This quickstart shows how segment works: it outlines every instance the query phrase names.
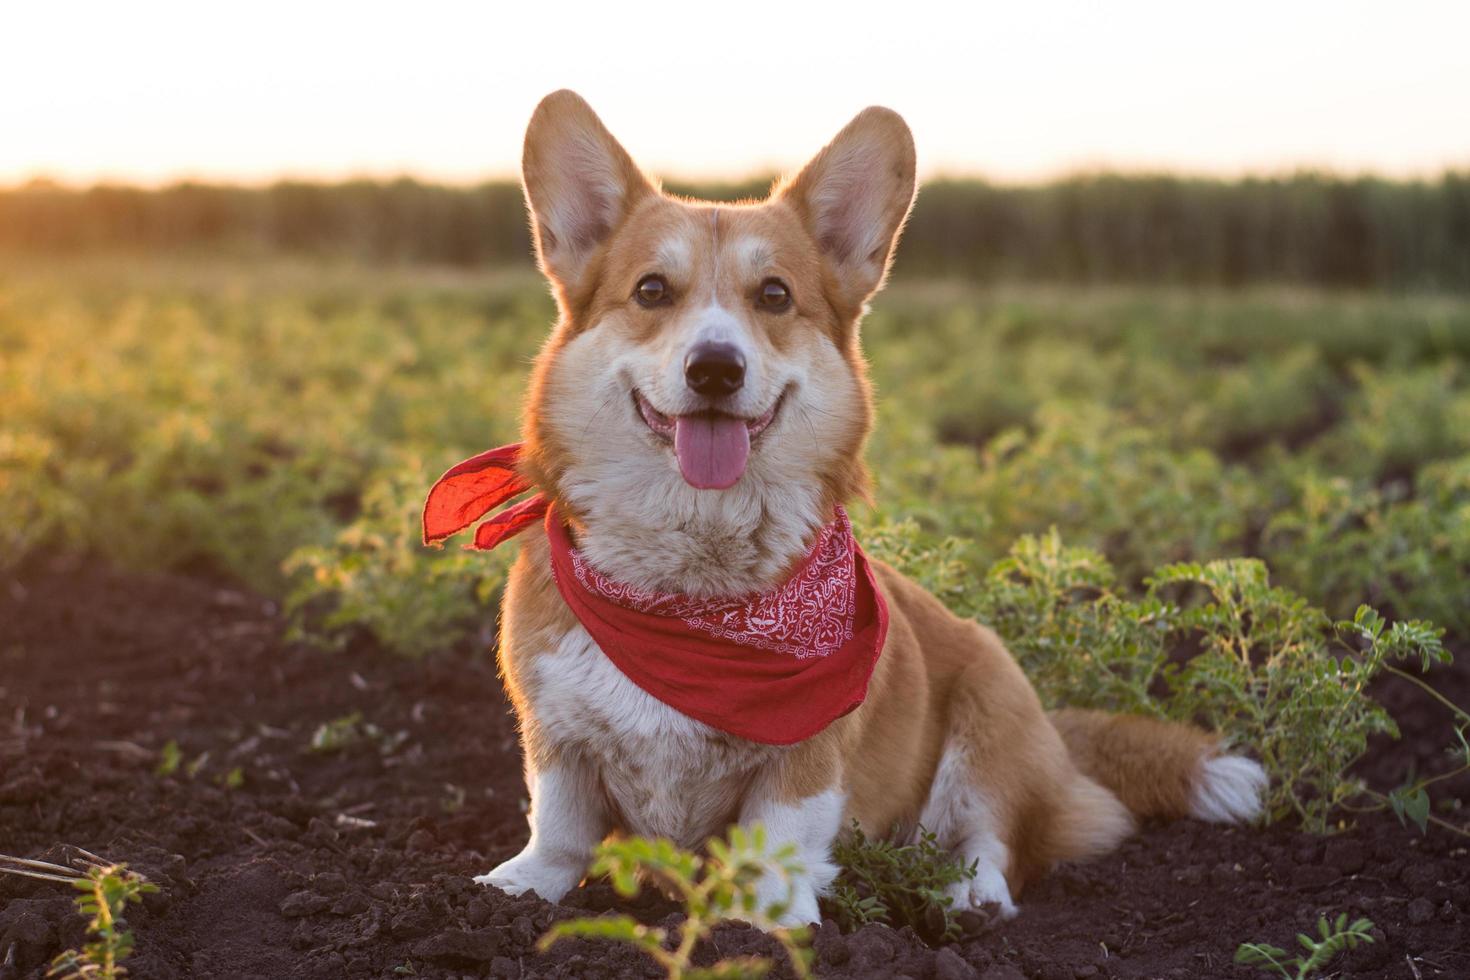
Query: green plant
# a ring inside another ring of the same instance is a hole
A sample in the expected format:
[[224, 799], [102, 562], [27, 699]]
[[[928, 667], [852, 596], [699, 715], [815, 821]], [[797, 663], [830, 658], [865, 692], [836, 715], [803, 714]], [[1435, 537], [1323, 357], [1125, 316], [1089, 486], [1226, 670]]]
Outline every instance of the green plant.
[[1440, 640], [1442, 631], [1418, 621], [1397, 622], [1390, 628], [1374, 610], [1362, 605], [1351, 620], [1335, 622], [1294, 593], [1270, 585], [1264, 565], [1251, 559], [1162, 568], [1149, 585], [1154, 593], [1175, 585], [1194, 586], [1204, 595], [1179, 612], [1177, 622], [1182, 636], [1199, 644], [1201, 650], [1181, 667], [1168, 668], [1169, 710], [1174, 717], [1199, 720], [1259, 754], [1273, 780], [1266, 804], [1273, 819], [1292, 813], [1310, 830], [1325, 831], [1331, 811], [1365, 791], [1362, 782], [1350, 775], [1350, 766], [1367, 751], [1368, 738], [1377, 731], [1398, 735], [1397, 724], [1368, 694], [1368, 684], [1394, 660], [1417, 657], [1425, 664], [1451, 660]]
[[[158, 762], [154, 769], [155, 776], [164, 777], [174, 776], [181, 771], [190, 780], [197, 778], [210, 761], [210, 752], [206, 750], [185, 763], [181, 747], [175, 739], [170, 739], [160, 750]], [[245, 777], [243, 769], [237, 766], [224, 772], [215, 774], [214, 779], [216, 783], [228, 789], [238, 789], [244, 785]]]
[[312, 752], [335, 752], [354, 744], [362, 738], [361, 726], [363, 714], [359, 711], [355, 711], [320, 724], [313, 732], [309, 745]]
[[1364, 794], [1370, 801], [1369, 805], [1356, 808], [1362, 810], [1390, 809], [1402, 824], [1414, 823], [1422, 833], [1427, 833], [1430, 823], [1470, 838], [1470, 824], [1457, 825], [1431, 813], [1431, 801], [1428, 789], [1431, 785], [1470, 773], [1470, 715], [1461, 708], [1449, 702], [1417, 678], [1396, 668], [1390, 668], [1394, 673], [1422, 686], [1433, 696], [1440, 699], [1456, 714], [1458, 721], [1452, 731], [1455, 743], [1445, 750], [1454, 762], [1453, 768], [1433, 776], [1413, 778], [1386, 794], [1365, 788]]
[[1461, 583], [1470, 575], [1470, 455], [1424, 465], [1415, 475], [1412, 497], [1401, 482], [1380, 487], [1343, 476], [1329, 476], [1312, 467], [1285, 473], [1287, 503], [1273, 514], [1263, 532], [1262, 553], [1278, 576], [1299, 589], [1310, 589], [1334, 615], [1349, 615], [1358, 602], [1412, 611], [1462, 635], [1470, 631], [1470, 603], [1466, 603]]
[[976, 591], [976, 615], [1005, 638], [1043, 700], [1051, 707], [1069, 706], [1168, 716], [1167, 705], [1156, 694], [1156, 680], [1163, 675], [1176, 626], [1177, 607], [1149, 593], [1135, 599], [1119, 588], [1112, 564], [1096, 550], [1066, 546], [1054, 528], [1045, 535], [1018, 538], [1005, 557], [994, 564]]
[[336, 534], [330, 544], [300, 548], [283, 566], [296, 583], [287, 602], [295, 638], [311, 639], [327, 646], [340, 646], [352, 627], [365, 628], [388, 648], [414, 657], [445, 647], [487, 617], [505, 581], [512, 548], [486, 554], [458, 548], [428, 549], [422, 547], [419, 515], [427, 487], [433, 482], [427, 467], [417, 458], [405, 458], [395, 470], [373, 481], [362, 498], [363, 513]]
[[1006, 558], [994, 564], [973, 602], [975, 613], [1002, 634], [1048, 706], [1070, 705], [1126, 711], [1204, 723], [1260, 757], [1272, 779], [1266, 806], [1273, 819], [1294, 813], [1309, 830], [1326, 831], [1331, 815], [1368, 792], [1349, 772], [1374, 732], [1398, 733], [1395, 723], [1367, 692], [1368, 684], [1383, 671], [1402, 673], [1391, 661], [1415, 657], [1424, 665], [1450, 662], [1438, 629], [1416, 620], [1388, 624], [1374, 610], [1362, 605], [1351, 620], [1337, 621], [1292, 592], [1272, 585], [1262, 562], [1246, 559], [1167, 565], [1154, 572], [1137, 598], [1120, 591], [1110, 564], [1094, 550], [1066, 547], [1056, 533], [1020, 539]]
[[937, 843], [935, 835], [920, 828], [914, 843], [898, 845], [887, 840], [868, 838], [854, 820], [853, 826], [837, 840], [832, 853], [841, 870], [828, 900], [839, 926], [846, 932], [868, 923], [881, 923], [896, 928], [910, 926], [931, 945], [959, 938], [962, 932], [947, 888], [976, 875], [976, 865], [964, 866]]
[[320, 724], [313, 732], [309, 745], [310, 751], [327, 753], [340, 751], [364, 741], [374, 744], [384, 756], [391, 755], [408, 739], [409, 733], [405, 730], [391, 733], [371, 722], [365, 722], [361, 711], [355, 711]]
[[160, 752], [160, 759], [155, 769], [155, 774], [161, 777], [170, 776], [177, 772], [182, 762], [182, 753], [176, 739], [170, 739], [163, 747]]
[[127, 975], [127, 970], [120, 963], [132, 953], [134, 942], [132, 931], [121, 928], [122, 915], [129, 903], [141, 902], [144, 894], [158, 892], [157, 887], [138, 874], [127, 870], [125, 863], [90, 868], [85, 877], [72, 882], [72, 886], [85, 893], [75, 900], [79, 914], [89, 917], [88, 931], [97, 938], [79, 950], [67, 950], [57, 956], [48, 972], [48, 977], [109, 980]]
[[1347, 913], [1342, 913], [1331, 924], [1325, 916], [1319, 918], [1318, 927], [1319, 939], [1300, 932], [1296, 937], [1306, 953], [1287, 959], [1287, 950], [1265, 943], [1242, 943], [1237, 949], [1233, 960], [1239, 964], [1254, 965], [1288, 980], [1305, 980], [1320, 971], [1343, 950], [1355, 948], [1360, 942], [1372, 944], [1374, 940], [1369, 933], [1374, 926], [1370, 919], [1360, 918], [1349, 923]]
[[[602, 939], [628, 943], [646, 953], [666, 971], [669, 980], [731, 980], [763, 976], [773, 965], [769, 959], [749, 957], [723, 959], [706, 968], [692, 965], [697, 943], [708, 938], [718, 921], [738, 917], [768, 931], [783, 948], [797, 977], [807, 977], [811, 958], [806, 927], [785, 927], [778, 924], [787, 909], [791, 877], [803, 872], [791, 844], [769, 853], [764, 828], [757, 824], [748, 831], [738, 826], [732, 827], [726, 841], [710, 840], [707, 858], [679, 848], [668, 840], [633, 837], [606, 843], [599, 848], [591, 873], [609, 876], [617, 892], [627, 898], [638, 893], [641, 877], [654, 877], [681, 902], [686, 918], [673, 935], [663, 928], [644, 926], [626, 914], [568, 920], [554, 925], [539, 942], [543, 951], [563, 938]], [[756, 882], [768, 874], [778, 875], [788, 883], [788, 899], [761, 907]]]

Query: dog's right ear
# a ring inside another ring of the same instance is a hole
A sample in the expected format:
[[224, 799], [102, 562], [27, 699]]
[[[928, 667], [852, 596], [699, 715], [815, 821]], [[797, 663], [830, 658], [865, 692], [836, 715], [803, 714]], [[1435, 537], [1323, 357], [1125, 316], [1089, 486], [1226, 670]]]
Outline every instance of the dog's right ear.
[[537, 256], [542, 271], [558, 285], [573, 292], [579, 288], [589, 260], [642, 197], [657, 191], [602, 123], [586, 101], [570, 90], [560, 90], [545, 97], [534, 110], [525, 139], [522, 168], [524, 186], [532, 215]]

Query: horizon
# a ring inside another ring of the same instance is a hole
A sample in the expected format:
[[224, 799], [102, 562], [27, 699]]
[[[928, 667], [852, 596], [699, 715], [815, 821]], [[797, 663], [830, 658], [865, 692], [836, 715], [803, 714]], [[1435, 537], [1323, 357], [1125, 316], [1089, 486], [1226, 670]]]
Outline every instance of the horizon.
[[[1470, 159], [1464, 163], [1426, 172], [1397, 174], [1371, 170], [1339, 171], [1304, 166], [1280, 171], [1220, 173], [1154, 169], [1078, 169], [1026, 178], [1003, 179], [987, 173], [938, 172], [920, 176], [919, 187], [940, 183], [976, 183], [1003, 190], [1022, 190], [1097, 179], [1146, 180], [1156, 179], [1233, 184], [1252, 182], [1280, 182], [1316, 178], [1332, 182], [1379, 181], [1391, 183], [1434, 183], [1449, 177], [1470, 177]], [[386, 172], [376, 173], [345, 173], [341, 175], [280, 174], [247, 178], [177, 176], [151, 180], [99, 179], [88, 182], [59, 180], [42, 173], [13, 183], [0, 180], [0, 194], [52, 189], [75, 194], [105, 188], [154, 192], [187, 186], [262, 191], [278, 185], [295, 184], [329, 187], [363, 183], [383, 186], [401, 182], [461, 191], [489, 185], [521, 184], [520, 173], [493, 173], [461, 179], [436, 177], [416, 172]], [[744, 175], [696, 177], [655, 173], [648, 173], [664, 187], [740, 187], [749, 184], [765, 184], [781, 179], [781, 173], [755, 172]]]
[[1253, 0], [1223, 15], [1144, 0], [1100, 10], [1055, 0], [1032, 5], [947, 12], [920, 0], [895, 21], [881, 4], [857, 3], [836, 20], [801, 5], [740, 13], [673, 6], [640, 8], [636, 17], [587, 4], [551, 19], [517, 7], [497, 11], [459, 2], [430, 3], [406, 21], [335, 1], [306, 7], [271, 1], [246, 13], [203, 11], [177, 0], [89, 11], [81, 33], [74, 12], [32, 4], [10, 14], [11, 37], [23, 40], [0, 68], [8, 98], [0, 110], [0, 186], [15, 187], [39, 178], [70, 186], [119, 184], [155, 187], [181, 182], [263, 185], [289, 179], [336, 183], [357, 177], [460, 185], [516, 177], [524, 126], [541, 95], [564, 86], [583, 93], [638, 163], [653, 174], [687, 182], [736, 181], [798, 168], [864, 105], [885, 103], [902, 113], [916, 133], [923, 179], [974, 177], [1003, 185], [1046, 183], [1086, 173], [1165, 174], [1228, 180], [1306, 172], [1422, 179], [1470, 166], [1470, 65], [1463, 56], [1470, 6], [1445, 0], [1415, 0], [1383, 18], [1372, 4], [1313, 1], [1284, 8]]

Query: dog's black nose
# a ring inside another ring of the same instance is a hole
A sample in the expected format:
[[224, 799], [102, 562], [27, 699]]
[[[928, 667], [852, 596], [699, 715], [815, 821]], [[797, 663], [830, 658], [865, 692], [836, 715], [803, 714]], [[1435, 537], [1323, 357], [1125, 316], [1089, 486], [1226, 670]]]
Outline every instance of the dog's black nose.
[[710, 397], [719, 397], [729, 395], [742, 388], [745, 374], [745, 360], [741, 352], [734, 346], [728, 343], [706, 342], [695, 346], [686, 357], [684, 366], [687, 385], [696, 393]]

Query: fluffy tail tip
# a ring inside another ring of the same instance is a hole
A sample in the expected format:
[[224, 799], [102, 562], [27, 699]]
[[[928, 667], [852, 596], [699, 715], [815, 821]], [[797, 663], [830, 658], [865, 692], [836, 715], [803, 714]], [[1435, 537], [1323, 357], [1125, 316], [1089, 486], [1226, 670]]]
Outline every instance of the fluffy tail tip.
[[1262, 797], [1269, 784], [1268, 776], [1260, 764], [1245, 757], [1233, 755], [1218, 755], [1203, 761], [1194, 786], [1190, 806], [1190, 815], [1197, 819], [1209, 822], [1234, 824], [1247, 822], [1256, 818], [1262, 812]]

